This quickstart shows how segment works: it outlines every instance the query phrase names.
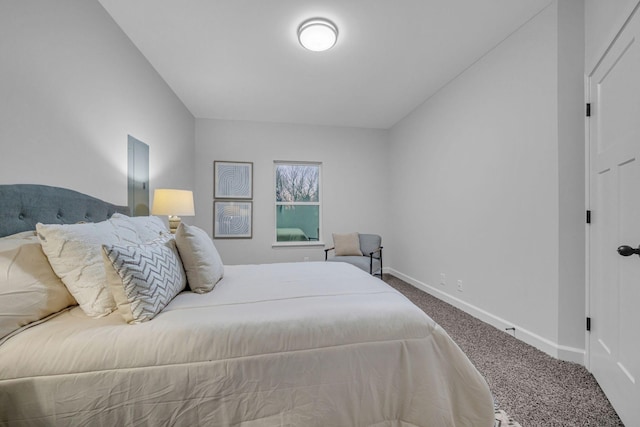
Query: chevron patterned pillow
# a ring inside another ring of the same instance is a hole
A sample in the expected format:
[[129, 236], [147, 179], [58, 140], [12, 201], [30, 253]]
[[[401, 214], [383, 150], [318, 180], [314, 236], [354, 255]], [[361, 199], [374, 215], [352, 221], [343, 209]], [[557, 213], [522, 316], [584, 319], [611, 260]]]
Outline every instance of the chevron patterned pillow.
[[127, 246], [115, 245], [103, 245], [103, 254], [108, 284], [120, 312], [128, 323], [140, 323], [150, 320], [163, 310], [171, 300], [186, 287], [186, 276], [173, 238], [167, 238], [143, 244]]

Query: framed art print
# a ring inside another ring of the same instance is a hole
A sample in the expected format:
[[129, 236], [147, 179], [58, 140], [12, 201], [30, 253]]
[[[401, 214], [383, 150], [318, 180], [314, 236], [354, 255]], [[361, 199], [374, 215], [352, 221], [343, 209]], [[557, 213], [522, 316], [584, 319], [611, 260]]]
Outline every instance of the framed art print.
[[214, 201], [214, 238], [252, 238], [252, 201]]
[[253, 162], [240, 162], [214, 161], [214, 199], [252, 199], [252, 190], [253, 176], [252, 172]]

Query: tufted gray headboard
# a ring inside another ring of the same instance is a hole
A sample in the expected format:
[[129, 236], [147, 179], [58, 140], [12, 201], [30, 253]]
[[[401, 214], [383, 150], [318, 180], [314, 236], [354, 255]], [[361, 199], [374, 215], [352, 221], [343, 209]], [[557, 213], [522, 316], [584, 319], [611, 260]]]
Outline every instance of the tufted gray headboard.
[[118, 212], [129, 215], [130, 211], [128, 207], [111, 204], [73, 190], [43, 185], [25, 184], [14, 184], [12, 185], [0, 185], [0, 237], [2, 237], [24, 231], [34, 230], [37, 222], [45, 223], [72, 224], [80, 222], [99, 222], [110, 218], [113, 213]]

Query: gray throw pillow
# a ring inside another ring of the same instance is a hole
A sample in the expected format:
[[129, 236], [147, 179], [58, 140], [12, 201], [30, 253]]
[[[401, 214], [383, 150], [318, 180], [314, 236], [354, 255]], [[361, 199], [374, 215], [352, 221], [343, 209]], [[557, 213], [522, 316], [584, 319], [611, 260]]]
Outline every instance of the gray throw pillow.
[[200, 228], [182, 223], [180, 223], [175, 235], [176, 244], [186, 272], [188, 285], [193, 292], [200, 293], [205, 293], [211, 291], [224, 274], [224, 266], [217, 250], [212, 240], [206, 232]]

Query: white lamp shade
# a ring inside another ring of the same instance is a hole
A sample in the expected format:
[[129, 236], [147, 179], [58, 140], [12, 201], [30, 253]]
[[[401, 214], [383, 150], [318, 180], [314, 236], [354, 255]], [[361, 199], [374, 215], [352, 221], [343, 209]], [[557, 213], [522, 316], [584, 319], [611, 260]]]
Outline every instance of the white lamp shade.
[[309, 50], [318, 52], [327, 50], [334, 46], [337, 40], [338, 31], [336, 25], [330, 21], [322, 18], [313, 18], [302, 23], [298, 29], [298, 38], [301, 45]]
[[163, 215], [178, 216], [182, 215], [187, 216], [194, 216], [195, 214], [193, 196], [193, 192], [186, 190], [164, 189], [156, 189], [154, 192], [154, 196], [152, 208], [152, 215]]

